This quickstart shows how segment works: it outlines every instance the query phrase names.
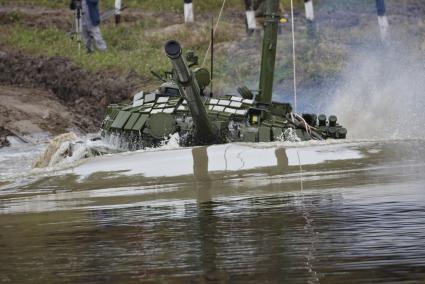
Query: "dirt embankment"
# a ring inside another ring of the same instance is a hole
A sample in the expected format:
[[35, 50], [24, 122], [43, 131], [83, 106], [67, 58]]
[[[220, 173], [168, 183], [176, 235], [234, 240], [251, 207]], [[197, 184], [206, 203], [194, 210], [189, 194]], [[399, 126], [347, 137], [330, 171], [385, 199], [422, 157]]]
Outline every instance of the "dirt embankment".
[[33, 27], [44, 28], [54, 26], [61, 29], [66, 29], [70, 27], [70, 22], [69, 17], [70, 13], [64, 9], [51, 9], [43, 7], [32, 6], [28, 7], [14, 6], [7, 5], [7, 6], [0, 7], [0, 24], [4, 25], [13, 24], [19, 23], [29, 27]]
[[41, 129], [53, 135], [64, 132], [71, 128], [83, 132], [92, 132], [98, 130], [107, 104], [121, 102], [130, 98], [132, 93], [137, 89], [136, 84], [137, 78], [132, 77], [133, 73], [125, 75], [104, 73], [92, 74], [75, 66], [67, 59], [59, 57], [50, 57], [34, 56], [12, 51], [0, 51], [0, 126], [4, 129], [0, 133], [0, 137], [12, 133], [18, 135], [29, 135]]
[[[85, 119], [78, 114], [74, 114], [70, 108], [61, 104], [51, 92], [35, 89], [11, 87], [2, 86], [0, 89], [0, 97], [1, 101], [0, 108], [0, 123], [4, 133], [0, 133], [4, 136], [9, 135], [15, 135], [22, 138], [26, 137], [31, 141], [35, 142], [40, 139], [45, 139], [46, 133], [56, 135], [69, 130], [80, 131], [81, 127], [79, 123]], [[4, 145], [8, 145], [3, 136]]]
[[[12, 25], [18, 23], [28, 27], [44, 28], [53, 27], [66, 31], [71, 31], [74, 19], [72, 10], [68, 9], [68, 6], [65, 6], [61, 9], [55, 9], [31, 5], [32, 6], [26, 6], [14, 5], [9, 3], [8, 5], [0, 6], [0, 25]], [[121, 21], [124, 23], [131, 23], [140, 21], [142, 19], [151, 19], [160, 25], [165, 26], [181, 23], [184, 21], [182, 13], [177, 13], [170, 11], [147, 11], [140, 9], [124, 9]], [[113, 17], [107, 17], [102, 24], [113, 23], [114, 19]], [[100, 12], [103, 13], [110, 12], [110, 10], [104, 10]]]

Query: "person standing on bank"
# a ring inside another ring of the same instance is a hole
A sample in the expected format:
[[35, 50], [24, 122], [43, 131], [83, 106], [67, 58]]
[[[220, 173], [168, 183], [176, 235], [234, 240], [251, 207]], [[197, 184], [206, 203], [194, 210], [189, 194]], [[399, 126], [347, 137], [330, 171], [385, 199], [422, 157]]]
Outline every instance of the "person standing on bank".
[[82, 28], [81, 32], [83, 41], [87, 49], [88, 53], [94, 52], [94, 44], [99, 51], [104, 52], [107, 50], [107, 46], [102, 36], [101, 31], [99, 26], [100, 22], [99, 4], [99, 0], [71, 0], [71, 4], [70, 6], [72, 10], [76, 9], [80, 6], [82, 10]]

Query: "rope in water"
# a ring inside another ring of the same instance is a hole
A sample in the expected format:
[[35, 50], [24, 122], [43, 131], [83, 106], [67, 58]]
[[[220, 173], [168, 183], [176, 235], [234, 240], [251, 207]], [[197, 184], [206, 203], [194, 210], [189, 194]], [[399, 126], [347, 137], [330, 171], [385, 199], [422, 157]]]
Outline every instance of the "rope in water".
[[293, 0], [291, 0], [291, 14], [292, 30], [292, 34], [293, 60], [293, 80], [294, 100], [294, 112], [298, 111], [297, 110], [297, 85], [296, 80], [297, 82], [296, 75], [296, 51], [295, 32], [294, 13], [294, 9]]
[[[213, 37], [215, 36], [217, 28], [219, 23], [225, 6], [226, 0], [223, 0], [222, 6], [218, 16], [218, 18], [213, 31]], [[202, 65], [204, 67], [207, 57], [211, 48], [212, 42], [210, 41], [209, 45], [204, 57]]]
[[[312, 276], [309, 279], [308, 283], [321, 283], [318, 275], [314, 268], [315, 253], [316, 249], [315, 245], [318, 240], [317, 237], [318, 233], [314, 227], [314, 220], [308, 209], [305, 204], [306, 204], [305, 194], [304, 187], [304, 181], [302, 164], [300, 156], [298, 149], [296, 152], [297, 154], [299, 167], [300, 185], [301, 204], [302, 216], [305, 220], [304, 231], [311, 236], [311, 240], [308, 249], [308, 253], [306, 256], [306, 260], [305, 264], [308, 272]], [[310, 200], [310, 206], [312, 205]]]

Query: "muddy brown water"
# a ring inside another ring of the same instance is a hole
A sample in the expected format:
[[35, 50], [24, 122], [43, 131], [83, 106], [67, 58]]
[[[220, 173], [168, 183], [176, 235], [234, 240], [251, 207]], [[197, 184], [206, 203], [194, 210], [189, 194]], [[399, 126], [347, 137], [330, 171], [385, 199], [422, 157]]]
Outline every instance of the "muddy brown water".
[[425, 141], [346, 142], [333, 145], [305, 145], [298, 147], [275, 144], [271, 146], [253, 146], [237, 145], [118, 154], [90, 160], [66, 169], [55, 169], [19, 175], [15, 173], [29, 171], [28, 162], [42, 148], [1, 149], [0, 216], [0, 282], [7, 283], [404, 283], [425, 283]]

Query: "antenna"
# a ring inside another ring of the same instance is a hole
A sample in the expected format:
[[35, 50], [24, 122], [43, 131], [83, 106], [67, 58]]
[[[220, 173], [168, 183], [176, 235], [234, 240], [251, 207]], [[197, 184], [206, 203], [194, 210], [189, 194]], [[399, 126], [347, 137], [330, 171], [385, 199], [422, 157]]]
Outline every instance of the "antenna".
[[210, 70], [210, 74], [211, 88], [211, 92], [210, 96], [212, 97], [213, 93], [213, 87], [214, 69], [214, 19], [215, 18], [211, 17], [211, 56], [210, 61], [211, 59]]

